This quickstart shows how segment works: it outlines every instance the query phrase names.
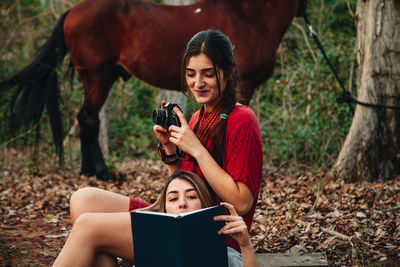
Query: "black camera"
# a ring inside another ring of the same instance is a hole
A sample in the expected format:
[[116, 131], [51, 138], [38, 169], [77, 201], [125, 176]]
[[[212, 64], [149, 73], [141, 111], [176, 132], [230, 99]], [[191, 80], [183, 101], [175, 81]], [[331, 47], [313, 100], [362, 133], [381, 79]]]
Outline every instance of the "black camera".
[[181, 109], [177, 104], [173, 103], [168, 103], [164, 105], [163, 109], [157, 109], [153, 111], [153, 121], [154, 123], [163, 127], [167, 130], [169, 126], [174, 125], [180, 127], [181, 125], [180, 121], [178, 116], [173, 110], [174, 107], [178, 107], [181, 111]]

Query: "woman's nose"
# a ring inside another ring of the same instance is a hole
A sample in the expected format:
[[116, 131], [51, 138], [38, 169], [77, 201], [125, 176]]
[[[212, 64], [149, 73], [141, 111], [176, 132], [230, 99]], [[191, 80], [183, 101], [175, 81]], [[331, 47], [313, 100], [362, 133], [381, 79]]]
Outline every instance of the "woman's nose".
[[179, 209], [186, 208], [187, 205], [186, 200], [185, 198], [180, 198], [178, 202], [178, 205]]
[[202, 88], [204, 85], [205, 84], [203, 79], [201, 75], [198, 75], [195, 81], [195, 84], [196, 88]]

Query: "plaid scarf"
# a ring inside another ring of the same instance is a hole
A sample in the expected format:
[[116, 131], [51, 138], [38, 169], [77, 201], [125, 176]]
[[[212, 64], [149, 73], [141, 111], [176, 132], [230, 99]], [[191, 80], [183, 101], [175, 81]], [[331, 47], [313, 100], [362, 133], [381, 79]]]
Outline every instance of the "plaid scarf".
[[[193, 131], [205, 148], [212, 134], [212, 130], [219, 121], [221, 116], [220, 113], [222, 109], [222, 100], [213, 110], [207, 118], [202, 124], [199, 129], [199, 125], [204, 113], [204, 106], [202, 106], [201, 110], [194, 127]], [[182, 151], [180, 151], [176, 153], [178, 155], [180, 159], [187, 161], [193, 161], [194, 163], [192, 172], [193, 171], [194, 172], [196, 164], [196, 162], [192, 156], [188, 154], [188, 158], [184, 158], [185, 153]]]
[[202, 143], [205, 147], [212, 134], [212, 130], [219, 121], [220, 119], [220, 115], [222, 108], [222, 102], [220, 102], [213, 110], [211, 113], [204, 122], [199, 129], [199, 124], [204, 112], [204, 105], [202, 108], [194, 128], [194, 132], [197, 136], [201, 143]]

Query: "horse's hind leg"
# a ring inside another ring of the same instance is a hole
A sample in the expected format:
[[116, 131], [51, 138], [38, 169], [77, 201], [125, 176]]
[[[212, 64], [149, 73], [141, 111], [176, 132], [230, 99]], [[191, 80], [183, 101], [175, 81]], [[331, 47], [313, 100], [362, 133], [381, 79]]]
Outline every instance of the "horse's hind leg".
[[110, 89], [114, 81], [118, 78], [119, 74], [116, 68], [114, 68], [104, 71], [93, 73], [83, 71], [79, 72], [83, 82], [85, 98], [84, 104], [78, 115], [78, 119], [80, 127], [80, 134], [82, 158], [82, 163], [81, 174], [90, 175], [96, 175], [98, 179], [104, 180], [108, 180], [111, 178], [106, 167], [98, 139], [100, 121], [98, 115], [108, 95]]

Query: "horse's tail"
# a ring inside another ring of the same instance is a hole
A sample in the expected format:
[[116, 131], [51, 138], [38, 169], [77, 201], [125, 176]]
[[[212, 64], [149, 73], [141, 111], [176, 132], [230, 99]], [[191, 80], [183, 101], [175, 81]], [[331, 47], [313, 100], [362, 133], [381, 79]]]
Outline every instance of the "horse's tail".
[[63, 163], [63, 130], [60, 110], [59, 109], [59, 103], [60, 89], [58, 83], [57, 73], [55, 69], [61, 63], [67, 52], [67, 48], [65, 40], [63, 27], [64, 21], [69, 11], [67, 11], [61, 16], [50, 37], [41, 48], [39, 54], [34, 61], [22, 70], [10, 78], [0, 83], [0, 90], [4, 92], [5, 90], [16, 89], [11, 95], [10, 108], [10, 118], [12, 127], [19, 127], [23, 124], [31, 126], [38, 125], [41, 119], [44, 110], [46, 107], [49, 117], [56, 149], [60, 162]]

